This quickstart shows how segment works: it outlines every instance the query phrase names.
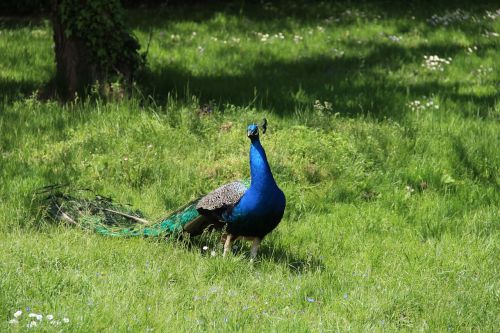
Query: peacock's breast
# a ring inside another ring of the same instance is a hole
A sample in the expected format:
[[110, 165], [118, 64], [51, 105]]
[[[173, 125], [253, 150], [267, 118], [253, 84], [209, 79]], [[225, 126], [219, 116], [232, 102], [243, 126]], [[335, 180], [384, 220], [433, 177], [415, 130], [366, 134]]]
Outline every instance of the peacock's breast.
[[247, 191], [233, 211], [228, 226], [229, 232], [239, 235], [246, 236], [257, 236], [262, 237], [274, 229], [281, 220], [284, 212], [286, 203], [284, 194], [278, 187], [277, 189], [262, 191], [255, 191], [253, 192]]
[[266, 215], [273, 213], [278, 213], [284, 209], [285, 205], [285, 201], [283, 192], [278, 188], [276, 187], [271, 189], [267, 189], [263, 191], [254, 191], [252, 192], [248, 191], [247, 195], [242, 198], [243, 204], [246, 208], [248, 214], [255, 215], [259, 216]]

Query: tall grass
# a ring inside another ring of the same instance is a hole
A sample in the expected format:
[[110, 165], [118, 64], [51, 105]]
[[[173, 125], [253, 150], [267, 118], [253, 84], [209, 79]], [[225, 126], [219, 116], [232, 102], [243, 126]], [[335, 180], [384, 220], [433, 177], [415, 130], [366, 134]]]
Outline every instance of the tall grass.
[[[300, 3], [254, 5], [234, 4], [144, 9], [129, 12], [132, 25], [144, 48], [152, 30], [148, 69], [142, 76], [133, 97], [120, 101], [82, 100], [64, 105], [54, 101], [41, 102], [29, 96], [54, 74], [50, 24], [46, 21], [3, 20], [0, 30], [0, 250], [0, 331], [24, 331], [28, 322], [26, 307], [35, 313], [69, 319], [69, 323], [52, 324], [45, 317], [36, 327], [53, 331], [291, 331], [494, 331], [500, 321], [499, 297], [500, 103], [498, 92], [500, 19], [495, 4], [470, 5], [457, 12], [455, 7], [420, 6], [385, 8], [378, 4]], [[233, 257], [222, 259], [217, 234], [206, 235], [194, 243], [144, 239], [109, 239], [42, 220], [37, 210], [36, 189], [47, 184], [68, 183], [93, 190], [140, 209], [154, 220], [193, 198], [231, 180], [248, 177], [246, 124], [268, 117], [270, 131], [262, 139], [275, 177], [287, 196], [287, 209], [281, 225], [264, 242], [256, 264], [247, 261], [248, 245], [240, 244]], [[449, 61], [436, 71], [423, 57], [431, 55]], [[24, 310], [17, 325], [8, 323], [18, 309]], [[201, 115], [200, 108], [210, 109], [209, 115]]]

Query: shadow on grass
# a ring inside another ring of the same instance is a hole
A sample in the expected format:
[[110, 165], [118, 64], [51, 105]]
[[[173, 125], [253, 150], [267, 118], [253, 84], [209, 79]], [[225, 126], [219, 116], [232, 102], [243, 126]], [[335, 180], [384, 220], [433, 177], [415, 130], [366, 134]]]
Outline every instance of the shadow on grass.
[[[397, 45], [374, 42], [364, 46], [372, 51], [365, 56], [353, 57], [344, 56], [336, 58], [325, 56], [307, 57], [288, 62], [272, 60], [258, 63], [236, 75], [214, 74], [194, 74], [173, 64], [146, 73], [142, 89], [160, 102], [164, 102], [167, 97], [167, 92], [175, 91], [180, 98], [188, 98], [190, 93], [199, 96], [202, 103], [249, 105], [253, 103], [273, 111], [282, 116], [288, 116], [298, 113], [300, 109], [312, 106], [315, 100], [333, 102], [333, 112], [339, 112], [342, 116], [369, 115], [378, 118], [391, 117], [396, 119], [404, 117], [407, 101], [439, 93], [440, 97], [451, 100], [458, 104], [467, 100], [480, 102], [481, 109], [474, 116], [485, 116], [487, 110], [493, 106], [496, 100], [495, 96], [477, 97], [458, 93], [460, 87], [459, 83], [440, 84], [436, 79], [434, 73], [422, 74], [417, 71], [425, 55], [438, 54], [442, 57], [454, 57], [464, 50], [463, 46], [455, 44], [427, 45], [411, 48], [407, 48]], [[415, 75], [428, 75], [427, 82], [413, 83], [392, 77], [388, 73], [396, 71], [405, 66], [415, 67]], [[493, 43], [481, 46], [485, 51], [496, 47]]]
[[309, 256], [306, 257], [298, 256], [292, 253], [278, 245], [274, 245], [268, 246], [263, 244], [259, 250], [258, 258], [265, 260], [269, 260], [273, 261], [278, 264], [286, 265], [289, 270], [293, 273], [300, 274], [307, 272], [316, 271], [323, 271], [325, 267], [324, 263], [319, 259]]
[[49, 14], [39, 15], [34, 14], [26, 15], [21, 14], [17, 15], [9, 15], [11, 16], [4, 15], [0, 15], [0, 29], [19, 29], [29, 27], [40, 27], [45, 25], [46, 21], [49, 17]]
[[36, 89], [40, 88], [40, 83], [35, 81], [27, 80], [20, 81], [14, 80], [10, 81], [10, 80], [0, 78], [0, 100], [7, 101], [11, 101], [24, 98], [31, 95]]
[[[145, 92], [161, 102], [167, 98], [168, 93], [174, 91], [179, 97], [184, 98], [191, 94], [199, 96], [203, 104], [210, 103], [245, 105], [256, 104], [283, 116], [289, 116], [311, 107], [315, 100], [328, 101], [333, 104], [333, 111], [345, 116], [368, 114], [376, 118], [392, 117], [397, 119], [403, 117], [406, 111], [405, 105], [410, 100], [437, 93], [458, 103], [468, 96], [458, 95], [458, 86], [453, 84], [440, 84], [431, 76], [426, 84], [414, 84], [390, 74], [402, 68], [415, 67], [415, 75], [422, 75], [418, 71], [425, 55], [437, 54], [441, 57], [454, 57], [465, 50], [463, 45], [448, 43], [403, 47], [396, 43], [390, 43], [383, 37], [360, 46], [370, 52], [364, 56], [355, 57], [349, 56], [337, 57], [333, 54], [313, 57], [300, 57], [288, 62], [274, 60], [263, 51], [259, 56], [262, 60], [246, 68], [239, 68], [240, 75], [217, 74], [195, 74], [175, 63], [160, 65], [145, 75], [142, 87]], [[435, 2], [422, 0], [409, 3], [394, 1], [367, 1], [359, 3], [344, 2], [284, 1], [263, 2], [247, 1], [204, 2], [181, 6], [168, 6], [131, 12], [130, 19], [133, 27], [146, 32], [152, 29], [176, 31], [178, 22], [204, 23], [208, 31], [247, 34], [252, 31], [259, 31], [292, 33], [299, 26], [314, 28], [319, 24], [337, 28], [341, 31], [358, 28], [363, 22], [374, 24], [387, 20], [394, 24], [398, 33], [407, 34], [417, 27], [424, 37], [443, 27], [430, 25], [427, 20], [435, 14], [449, 13], [459, 9], [482, 18], [485, 9], [497, 8], [494, 2], [471, 3], [466, 1], [447, 1]], [[481, 21], [467, 19], [448, 26], [473, 39], [486, 29]], [[216, 57], [222, 59], [244, 57], [239, 50], [228, 47]], [[351, 50], [361, 47], [353, 40], [345, 40], [331, 45]], [[492, 106], [494, 98], [488, 97], [481, 106], [480, 115]], [[496, 48], [496, 43], [481, 44], [481, 52]]]
[[[134, 8], [130, 10], [131, 16], [129, 20], [132, 25], [138, 28], [148, 28], [152, 25], [159, 27], [164, 27], [169, 24], [183, 21], [204, 22], [214, 19], [221, 14], [236, 17], [243, 21], [251, 21], [268, 25], [278, 21], [281, 29], [290, 27], [290, 20], [303, 24], [307, 23], [316, 24], [322, 21], [333, 21], [337, 25], [347, 25], [360, 20], [381, 19], [390, 19], [406, 17], [417, 20], [424, 20], [435, 14], [446, 12], [452, 12], [458, 9], [469, 11], [473, 13], [481, 10], [496, 7], [496, 1], [489, 0], [476, 3], [465, 0], [449, 0], [439, 1], [421, 0], [405, 2], [395, 0], [377, 1], [320, 1], [302, 0], [288, 1], [284, 0], [272, 1], [248, 0], [246, 1], [193, 1], [164, 3], [160, 6], [155, 5], [149, 7]], [[146, 12], [148, 20], [139, 19]]]
[[481, 143], [475, 143], [478, 145], [472, 153], [471, 151], [460, 137], [454, 136], [452, 139], [453, 149], [460, 163], [460, 165], [464, 170], [467, 173], [479, 182], [493, 186], [498, 190], [500, 190], [500, 185], [495, 168], [494, 163], [487, 163], [489, 154], [486, 150], [486, 147], [481, 145]]
[[[293, 273], [300, 274], [305, 272], [318, 271], [322, 271], [325, 267], [324, 263], [320, 260], [311, 256], [303, 257], [290, 252], [289, 250], [276, 244], [270, 244], [264, 243], [259, 249], [257, 257], [257, 261], [270, 261], [280, 265], [284, 265]], [[211, 250], [220, 247], [220, 238], [222, 233], [218, 231], [208, 231], [199, 236], [190, 238], [189, 236], [177, 239], [173, 238], [173, 239], [178, 241], [191, 251], [199, 251], [203, 255], [209, 255], [210, 250], [206, 252], [202, 250], [204, 246], [208, 246]], [[237, 250], [233, 250], [233, 255], [243, 255], [250, 261], [248, 244], [243, 245], [243, 241], [238, 241], [234, 243], [237, 247]]]

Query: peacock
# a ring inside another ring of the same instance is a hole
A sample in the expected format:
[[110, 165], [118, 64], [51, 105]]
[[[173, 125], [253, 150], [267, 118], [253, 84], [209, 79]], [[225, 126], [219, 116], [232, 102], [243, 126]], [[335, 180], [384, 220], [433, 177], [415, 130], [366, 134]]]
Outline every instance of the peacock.
[[61, 192], [58, 186], [45, 187], [40, 193], [49, 193], [44, 198], [49, 215], [59, 221], [65, 221], [101, 234], [113, 237], [130, 237], [134, 236], [157, 237], [187, 234], [191, 236], [198, 236], [206, 230], [224, 230], [221, 240], [224, 245], [223, 255], [224, 257], [231, 251], [234, 240], [252, 241], [250, 255], [251, 261], [255, 258], [261, 243], [265, 236], [275, 229], [282, 219], [285, 210], [286, 200], [284, 193], [278, 186], [273, 176], [263, 147], [259, 138], [259, 126], [264, 134], [267, 128], [267, 119], [260, 125], [252, 124], [247, 127], [247, 135], [250, 140], [250, 181], [235, 181], [224, 185], [203, 196], [188, 203], [154, 224], [150, 224], [139, 211], [133, 211], [125, 206], [115, 203], [109, 198], [98, 196], [91, 200], [77, 197]]

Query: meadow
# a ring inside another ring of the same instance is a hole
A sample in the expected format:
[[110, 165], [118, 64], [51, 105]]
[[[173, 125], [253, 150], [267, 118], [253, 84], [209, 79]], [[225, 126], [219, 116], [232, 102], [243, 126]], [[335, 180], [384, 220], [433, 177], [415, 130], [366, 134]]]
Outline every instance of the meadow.
[[[308, 2], [255, 4], [235, 3], [178, 7], [144, 8], [127, 11], [128, 20], [144, 51], [149, 44], [147, 69], [141, 74], [130, 98], [106, 101], [82, 96], [69, 103], [37, 100], [36, 91], [52, 78], [55, 69], [50, 21], [46, 17], [0, 19], [0, 331], [138, 332], [199, 331], [278, 332], [387, 331], [496, 331], [500, 325], [500, 66], [500, 10], [497, 2], [454, 5], [422, 2], [410, 6], [396, 3]], [[223, 258], [217, 232], [189, 243], [165, 239], [111, 239], [44, 219], [35, 192], [42, 186], [63, 182], [92, 190], [139, 209], [153, 221], [189, 201], [229, 181], [249, 177], [247, 125], [267, 117], [270, 130], [261, 138], [276, 180], [287, 196], [286, 215], [277, 229], [265, 239], [255, 263], [248, 261], [249, 244], [240, 244], [232, 257]]]

